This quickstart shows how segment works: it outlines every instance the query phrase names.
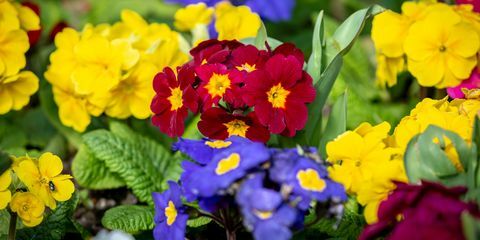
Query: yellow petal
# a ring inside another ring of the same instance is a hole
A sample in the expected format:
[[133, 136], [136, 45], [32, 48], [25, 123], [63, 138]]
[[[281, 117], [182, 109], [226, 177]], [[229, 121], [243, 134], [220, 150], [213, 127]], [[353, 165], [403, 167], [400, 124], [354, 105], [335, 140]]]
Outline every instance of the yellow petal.
[[75, 189], [74, 185], [72, 181], [68, 179], [55, 178], [51, 180], [55, 186], [55, 191], [52, 192], [53, 198], [54, 198], [58, 201], [66, 201], [70, 199]]
[[11, 175], [11, 170], [7, 170], [1, 175], [0, 176], [0, 191], [3, 191], [7, 189], [10, 185], [12, 180]]
[[469, 58], [464, 58], [455, 54], [448, 54], [447, 60], [447, 64], [448, 68], [453, 74], [457, 79], [467, 79], [470, 75], [472, 71], [475, 67], [477, 63], [477, 59], [475, 55], [474, 55]]
[[409, 23], [405, 20], [403, 16], [399, 14], [388, 10], [376, 16], [375, 17], [372, 24], [372, 39], [374, 42], [376, 48], [383, 54], [388, 57], [401, 57], [404, 53], [403, 46], [403, 42], [407, 34], [409, 27]]
[[2, 86], [0, 82], [0, 100], [1, 98], [0, 105], [0, 114], [4, 114], [8, 112], [12, 109], [13, 105], [13, 99], [9, 91], [3, 86]]
[[0, 210], [5, 209], [10, 201], [11, 201], [11, 192], [8, 190], [4, 191], [0, 191]]
[[409, 58], [408, 63], [408, 68], [412, 75], [416, 77], [420, 85], [425, 86], [433, 86], [441, 82], [444, 76], [445, 72], [445, 57], [441, 54], [430, 55], [428, 58], [419, 61]]
[[[358, 159], [360, 155], [363, 144], [363, 140], [361, 136], [356, 133], [351, 131], [347, 131], [341, 135], [331, 142], [327, 143], [326, 149], [328, 157], [328, 160], [334, 162], [338, 160], [343, 160], [347, 158], [354, 159]], [[350, 150], [345, 152], [345, 146], [351, 146]]]
[[378, 220], [378, 210], [380, 203], [380, 201], [375, 201], [377, 202], [372, 202], [366, 205], [364, 212], [365, 219], [368, 224], [372, 224], [377, 222]]
[[13, 169], [15, 173], [22, 182], [30, 188], [32, 186], [40, 180], [41, 176], [37, 166], [36, 165], [31, 159], [30, 159], [19, 162], [18, 167], [15, 167], [14, 165]]
[[448, 52], [451, 52], [457, 55], [465, 58], [469, 58], [476, 55], [480, 47], [480, 42], [478, 34], [473, 30], [473, 25], [465, 23], [461, 23], [456, 25], [451, 28], [449, 33], [448, 38], [445, 44]]
[[49, 152], [42, 154], [39, 159], [39, 169], [41, 174], [49, 178], [52, 178], [58, 175], [62, 172], [63, 168], [63, 164], [61, 159], [57, 156]]
[[18, 3], [14, 3], [18, 13], [18, 17], [20, 21], [20, 23], [23, 29], [28, 30], [26, 31], [39, 30], [40, 28], [40, 21], [39, 17], [33, 10], [28, 7], [23, 6]]

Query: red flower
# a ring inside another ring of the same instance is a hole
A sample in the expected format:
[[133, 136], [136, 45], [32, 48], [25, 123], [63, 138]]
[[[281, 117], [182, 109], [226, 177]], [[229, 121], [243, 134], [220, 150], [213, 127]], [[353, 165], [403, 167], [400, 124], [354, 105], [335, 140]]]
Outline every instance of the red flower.
[[246, 73], [250, 73], [257, 69], [263, 68], [264, 65], [268, 58], [269, 53], [264, 50], [258, 50], [255, 46], [249, 45], [241, 46], [232, 51], [232, 57], [231, 62], [233, 66], [236, 70], [242, 71]]
[[312, 84], [312, 79], [307, 73], [302, 70], [303, 61], [300, 63], [295, 56], [285, 56], [282, 54], [276, 54], [266, 62], [264, 69], [258, 70], [253, 72], [247, 76], [245, 91], [243, 98], [248, 105], [253, 107], [261, 123], [269, 128], [272, 133], [290, 136], [294, 136], [297, 130], [301, 130], [305, 125], [307, 120], [308, 112], [306, 104], [312, 102], [315, 98], [315, 90]]
[[201, 79], [200, 84], [197, 89], [202, 105], [202, 109], [205, 110], [213, 106], [218, 104], [219, 100], [223, 98], [227, 102], [235, 108], [242, 106], [243, 102], [239, 96], [238, 98], [239, 85], [242, 81], [242, 75], [237, 71], [228, 70], [225, 65], [216, 63], [218, 64], [207, 64], [197, 67], [196, 70], [197, 76]]
[[192, 84], [195, 78], [193, 68], [183, 65], [185, 66], [177, 68], [178, 76], [178, 80], [174, 72], [171, 68], [167, 67], [161, 72], [156, 75], [153, 82], [153, 86], [156, 94], [151, 103], [151, 109], [154, 114], [152, 118], [152, 123], [165, 133], [171, 137], [183, 135], [184, 129], [184, 121], [188, 114], [188, 109], [196, 113], [198, 106], [196, 94], [192, 87]]
[[208, 63], [210, 64], [215, 63], [226, 63], [230, 58], [232, 50], [244, 45], [238, 41], [234, 40], [229, 41], [229, 40], [220, 41], [216, 39], [211, 39], [201, 43], [196, 47], [191, 50], [190, 53], [193, 57], [192, 65], [199, 66]]
[[[41, 35], [42, 29], [41, 27], [40, 29], [36, 30], [28, 31], [27, 33], [29, 40], [30, 46], [32, 46], [36, 44], [39, 40]], [[29, 8], [38, 16], [40, 16], [40, 9], [38, 5], [34, 3], [27, 1], [28, 2], [23, 2], [22, 5]]]
[[208, 138], [223, 140], [233, 135], [245, 137], [253, 141], [266, 142], [270, 139], [270, 132], [263, 126], [259, 122], [255, 112], [251, 112], [246, 116], [235, 113], [231, 114], [220, 108], [210, 108], [201, 115], [201, 120], [198, 124], [199, 131]]
[[294, 56], [303, 66], [304, 60], [304, 56], [303, 52], [299, 49], [293, 44], [289, 43], [283, 43], [274, 50], [272, 54], [274, 55], [279, 54], [286, 56], [284, 57], [290, 56]]

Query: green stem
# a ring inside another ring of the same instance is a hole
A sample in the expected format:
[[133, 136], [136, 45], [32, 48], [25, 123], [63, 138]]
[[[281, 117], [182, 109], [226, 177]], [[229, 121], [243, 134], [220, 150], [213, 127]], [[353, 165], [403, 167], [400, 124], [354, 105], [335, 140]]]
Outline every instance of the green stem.
[[17, 215], [16, 213], [10, 212], [10, 222], [9, 227], [8, 240], [15, 240], [16, 230]]

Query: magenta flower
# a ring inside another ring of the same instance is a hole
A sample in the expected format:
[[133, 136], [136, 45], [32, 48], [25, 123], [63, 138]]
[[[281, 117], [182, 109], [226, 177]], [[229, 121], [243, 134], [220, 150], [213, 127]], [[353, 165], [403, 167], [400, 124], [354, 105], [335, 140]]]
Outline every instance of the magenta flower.
[[480, 12], [480, 0], [457, 0], [455, 1], [457, 5], [462, 4], [468, 4], [473, 5], [473, 10], [476, 12]]
[[462, 91], [463, 88], [469, 89], [480, 88], [480, 72], [478, 69], [474, 69], [476, 70], [473, 70], [471, 76], [460, 84], [458, 86], [454, 87], [447, 88], [447, 92], [450, 97], [453, 98], [465, 98], [465, 96], [463, 92]]

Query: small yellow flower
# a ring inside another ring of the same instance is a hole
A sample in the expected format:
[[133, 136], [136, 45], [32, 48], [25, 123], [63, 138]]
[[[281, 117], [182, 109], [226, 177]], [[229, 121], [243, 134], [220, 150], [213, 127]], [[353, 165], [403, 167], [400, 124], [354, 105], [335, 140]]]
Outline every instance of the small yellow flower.
[[231, 5], [228, 1], [218, 3], [216, 6], [215, 13], [216, 20], [215, 24], [215, 28], [219, 34], [218, 37], [219, 40], [239, 40], [251, 37], [255, 37], [261, 25], [261, 20], [259, 16], [251, 11], [249, 7], [245, 6], [238, 6], [238, 7]]
[[9, 188], [10, 185], [12, 180], [11, 176], [11, 172], [12, 171], [8, 170], [1, 175], [0, 176], [0, 210], [5, 208], [7, 206], [11, 199], [11, 193], [8, 188]]
[[29, 192], [18, 192], [14, 194], [14, 195], [10, 204], [10, 207], [13, 212], [17, 213], [20, 218], [25, 226], [29, 227], [33, 227], [38, 225], [42, 222], [43, 218], [43, 214], [45, 209], [45, 206], [41, 199], [39, 199], [36, 195]]
[[18, 166], [13, 168], [18, 177], [27, 187], [31, 192], [39, 197], [46, 205], [52, 209], [56, 209], [56, 201], [66, 201], [70, 199], [75, 189], [70, 175], [62, 175], [63, 165], [61, 159], [57, 156], [50, 153], [43, 153], [38, 160], [38, 165], [32, 160], [25, 160], [19, 163]]
[[201, 3], [187, 5], [187, 6], [176, 11], [174, 18], [175, 20], [174, 24], [177, 29], [181, 31], [190, 31], [194, 29], [198, 25], [208, 25], [212, 20], [214, 11], [212, 8], [208, 8], [206, 4], [199, 2]]
[[30, 96], [34, 94], [38, 90], [39, 84], [39, 80], [32, 72], [28, 71], [22, 71], [17, 74], [9, 76], [0, 76], [0, 114], [6, 113], [13, 109], [14, 110], [19, 110], [29, 103]]

